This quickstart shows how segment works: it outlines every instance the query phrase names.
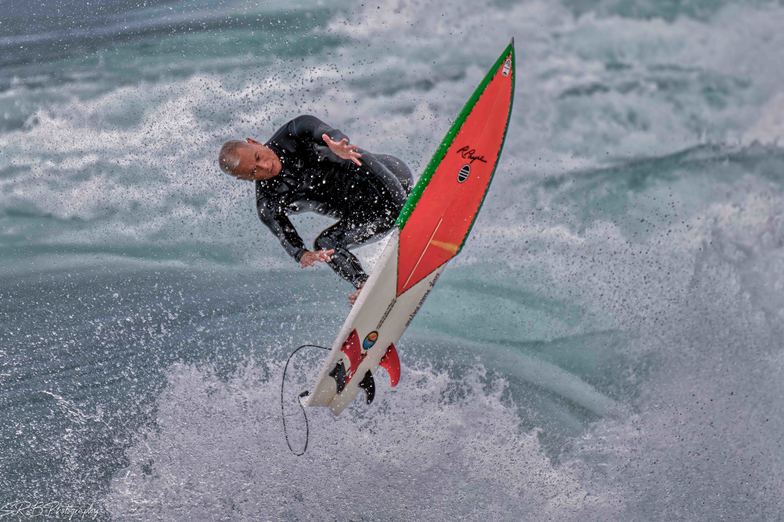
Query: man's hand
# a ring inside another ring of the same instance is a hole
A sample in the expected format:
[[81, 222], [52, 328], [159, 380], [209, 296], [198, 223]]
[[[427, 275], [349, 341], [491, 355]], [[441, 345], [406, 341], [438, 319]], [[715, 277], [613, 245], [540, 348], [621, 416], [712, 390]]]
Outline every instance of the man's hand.
[[357, 151], [357, 146], [350, 144], [347, 138], [344, 138], [338, 142], [334, 141], [325, 133], [323, 133], [322, 138], [332, 152], [340, 158], [353, 161], [357, 165], [361, 166], [362, 164], [359, 159], [363, 156]]
[[334, 249], [327, 250], [307, 251], [301, 256], [300, 260], [300, 264], [303, 268], [311, 266], [318, 262], [327, 262], [331, 260], [331, 257], [334, 252]]

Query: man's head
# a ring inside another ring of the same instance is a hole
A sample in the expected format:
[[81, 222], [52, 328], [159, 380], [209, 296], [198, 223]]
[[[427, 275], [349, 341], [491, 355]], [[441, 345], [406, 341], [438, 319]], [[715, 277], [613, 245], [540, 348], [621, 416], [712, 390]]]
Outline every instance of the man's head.
[[220, 151], [218, 160], [220, 167], [223, 171], [240, 179], [249, 180], [265, 180], [276, 176], [282, 168], [280, 160], [276, 154], [269, 148], [248, 137], [246, 141], [233, 140], [225, 142]]

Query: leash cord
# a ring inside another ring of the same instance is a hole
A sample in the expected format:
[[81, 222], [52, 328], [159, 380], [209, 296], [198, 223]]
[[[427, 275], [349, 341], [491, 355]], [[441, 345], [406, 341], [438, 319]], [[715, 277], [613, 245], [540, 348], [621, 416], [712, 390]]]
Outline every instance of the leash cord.
[[286, 419], [284, 408], [284, 388], [288, 366], [293, 356], [302, 349], [308, 347], [318, 348], [324, 350], [329, 350], [329, 348], [323, 346], [311, 344], [304, 344], [295, 349], [289, 356], [284, 367], [281, 383], [280, 394], [281, 417], [284, 435], [289, 450], [296, 456], [303, 456], [307, 450], [309, 439], [309, 424], [306, 412], [301, 400], [309, 395], [309, 391], [305, 390], [298, 395], [298, 403], [305, 421], [305, 442], [304, 447], [301, 452], [298, 452], [292, 447], [287, 430]]

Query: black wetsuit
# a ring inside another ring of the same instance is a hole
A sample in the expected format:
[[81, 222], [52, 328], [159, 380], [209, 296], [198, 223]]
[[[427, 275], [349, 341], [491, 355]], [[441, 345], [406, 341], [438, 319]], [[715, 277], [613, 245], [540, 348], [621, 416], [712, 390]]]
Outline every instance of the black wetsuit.
[[337, 222], [322, 232], [314, 241], [314, 249], [335, 249], [330, 265], [335, 272], [358, 288], [368, 279], [357, 258], [347, 250], [353, 246], [373, 241], [392, 228], [412, 186], [412, 174], [403, 162], [391, 156], [371, 153], [360, 149], [362, 167], [338, 157], [327, 147], [322, 138], [324, 133], [337, 142], [346, 136], [313, 116], [304, 115], [291, 120], [277, 131], [266, 144], [281, 159], [282, 171], [274, 177], [263, 181], [256, 181], [256, 199], [258, 215], [262, 221], [277, 236], [285, 250], [298, 262], [306, 250], [303, 241], [288, 218], [288, 214], [311, 211], [337, 218]]

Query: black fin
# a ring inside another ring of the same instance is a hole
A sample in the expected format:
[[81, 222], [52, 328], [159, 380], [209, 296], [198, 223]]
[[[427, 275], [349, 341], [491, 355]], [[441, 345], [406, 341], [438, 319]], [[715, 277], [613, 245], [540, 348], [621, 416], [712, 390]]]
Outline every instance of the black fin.
[[372, 373], [368, 370], [362, 380], [359, 384], [359, 387], [365, 390], [366, 394], [366, 402], [368, 405], [372, 403], [374, 399], [375, 393], [375, 385]]
[[344, 364], [342, 360], [340, 360], [329, 374], [329, 375], [335, 379], [337, 388], [336, 393], [340, 393], [344, 390], [346, 383], [346, 372]]

